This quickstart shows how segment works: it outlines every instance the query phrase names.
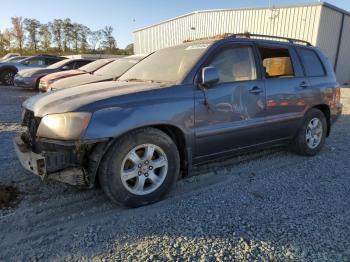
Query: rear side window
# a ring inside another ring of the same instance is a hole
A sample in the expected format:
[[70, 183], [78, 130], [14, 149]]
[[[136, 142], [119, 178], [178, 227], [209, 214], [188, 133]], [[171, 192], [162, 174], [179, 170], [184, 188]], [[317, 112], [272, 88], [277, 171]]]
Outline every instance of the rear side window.
[[318, 77], [325, 76], [325, 71], [320, 59], [316, 53], [312, 50], [301, 48], [299, 48], [298, 51], [299, 54], [305, 70], [306, 76], [311, 77]]
[[260, 47], [259, 50], [261, 56], [262, 62], [264, 69], [266, 78], [276, 78], [293, 77], [295, 76], [291, 57], [288, 48], [276, 48], [264, 47]]
[[214, 57], [212, 61], [209, 64], [209, 66], [213, 66], [217, 68], [219, 73], [220, 78], [219, 83], [225, 83], [239, 81], [256, 80], [256, 69], [254, 59], [253, 51], [251, 47], [233, 47], [224, 49]]
[[45, 59], [46, 61], [46, 65], [49, 65], [59, 62], [60, 60], [56, 58], [47, 58]]
[[74, 69], [80, 68], [81, 67], [91, 62], [92, 61], [85, 61], [81, 60], [83, 61], [76, 61], [74, 67]]

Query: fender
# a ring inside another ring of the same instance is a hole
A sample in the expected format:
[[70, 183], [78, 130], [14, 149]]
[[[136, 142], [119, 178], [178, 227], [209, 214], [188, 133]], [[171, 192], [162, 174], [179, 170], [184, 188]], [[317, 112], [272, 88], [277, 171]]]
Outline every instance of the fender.
[[176, 90], [179, 92], [169, 92], [169, 90], [163, 90], [162, 95], [152, 98], [144, 93], [144, 98], [134, 102], [120, 102], [121, 106], [114, 105], [109, 107], [99, 109], [94, 111], [89, 124], [81, 140], [92, 140], [118, 138], [129, 131], [144, 127], [163, 125], [176, 128], [182, 132], [187, 146], [194, 146], [194, 117], [193, 86], [179, 86], [172, 91]]

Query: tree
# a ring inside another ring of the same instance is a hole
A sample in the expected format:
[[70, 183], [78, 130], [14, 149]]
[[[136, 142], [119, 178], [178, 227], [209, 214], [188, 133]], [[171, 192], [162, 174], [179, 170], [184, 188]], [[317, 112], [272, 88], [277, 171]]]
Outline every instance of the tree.
[[53, 21], [49, 23], [49, 27], [51, 31], [53, 37], [53, 41], [56, 45], [59, 51], [63, 50], [62, 49], [62, 39], [63, 31], [62, 33], [63, 27], [63, 21], [60, 19], [54, 19]]
[[39, 30], [41, 25], [39, 21], [35, 19], [25, 18], [24, 20], [25, 30], [27, 31], [28, 35], [28, 45], [32, 50], [37, 51], [39, 40]]
[[88, 48], [88, 38], [91, 33], [91, 31], [89, 27], [82, 25], [80, 25], [80, 48], [81, 52], [85, 52]]
[[126, 54], [127, 53], [129, 55], [135, 54], [134, 53], [134, 44], [132, 43], [128, 45], [125, 47]]
[[89, 41], [90, 48], [94, 51], [95, 51], [97, 47], [101, 41], [101, 40], [103, 36], [103, 32], [102, 30], [98, 30], [96, 31], [92, 31], [89, 35], [88, 41]]
[[17, 46], [22, 53], [25, 36], [23, 26], [23, 21], [22, 17], [19, 17], [15, 16], [17, 17], [12, 17], [11, 19], [13, 27], [13, 35], [15, 39]]
[[3, 53], [5, 51], [10, 51], [11, 47], [12, 34], [9, 29], [5, 29], [3, 33], [0, 32], [0, 53]]
[[73, 36], [72, 37], [72, 32], [74, 27], [70, 19], [69, 18], [65, 18], [67, 19], [64, 19], [62, 24], [63, 34], [63, 51], [68, 51], [70, 48]]
[[52, 35], [50, 31], [49, 25], [47, 24], [41, 24], [39, 31], [40, 40], [40, 44], [42, 48], [46, 51], [48, 51], [51, 45], [51, 41]]
[[115, 48], [116, 50], [116, 41], [112, 34], [113, 34], [113, 27], [109, 26], [107, 26], [102, 30], [103, 34], [103, 39], [102, 44], [103, 48], [108, 49], [106, 50], [113, 51]]

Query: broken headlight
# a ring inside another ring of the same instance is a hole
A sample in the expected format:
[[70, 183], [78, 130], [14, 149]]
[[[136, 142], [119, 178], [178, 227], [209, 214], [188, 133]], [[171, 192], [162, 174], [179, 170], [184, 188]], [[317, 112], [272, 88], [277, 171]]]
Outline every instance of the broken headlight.
[[41, 121], [37, 132], [37, 136], [47, 138], [53, 139], [68, 140], [73, 140], [78, 139], [81, 137], [88, 125], [91, 117], [91, 113], [85, 112], [68, 112], [70, 113], [56, 114], [52, 114], [44, 116]]

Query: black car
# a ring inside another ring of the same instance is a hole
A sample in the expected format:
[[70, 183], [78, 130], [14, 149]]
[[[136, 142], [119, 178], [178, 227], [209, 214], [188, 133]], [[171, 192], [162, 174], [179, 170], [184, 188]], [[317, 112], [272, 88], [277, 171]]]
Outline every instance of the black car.
[[280, 41], [262, 40], [273, 36], [251, 35], [243, 34], [191, 42], [157, 51], [144, 59], [130, 69], [116, 81], [88, 84], [33, 97], [24, 102], [23, 125], [29, 128], [15, 139], [15, 146], [18, 157], [25, 168], [43, 179], [52, 179], [84, 187], [92, 187], [97, 179], [106, 194], [113, 202], [126, 206], [135, 207], [155, 202], [165, 195], [181, 174], [186, 174], [193, 165], [229, 155], [278, 145], [290, 146], [296, 153], [307, 156], [314, 156], [320, 152], [335, 122], [341, 113], [340, 90], [332, 66], [320, 50], [303, 41], [283, 37]]
[[38, 68], [28, 69], [22, 70], [17, 73], [14, 78], [14, 82], [15, 86], [30, 88], [37, 90], [39, 89], [39, 83], [41, 78], [49, 74], [54, 73], [60, 71], [65, 71], [79, 68], [93, 61], [94, 60], [88, 59], [67, 59], [60, 61], [49, 66], [45, 68]]
[[0, 63], [0, 82], [5, 85], [13, 85], [14, 81], [14, 77], [17, 73], [18, 71], [26, 69], [35, 68], [44, 68], [50, 65], [67, 58], [62, 57], [47, 55], [37, 55], [35, 56], [29, 57], [14, 63], [9, 62], [7, 63]]

